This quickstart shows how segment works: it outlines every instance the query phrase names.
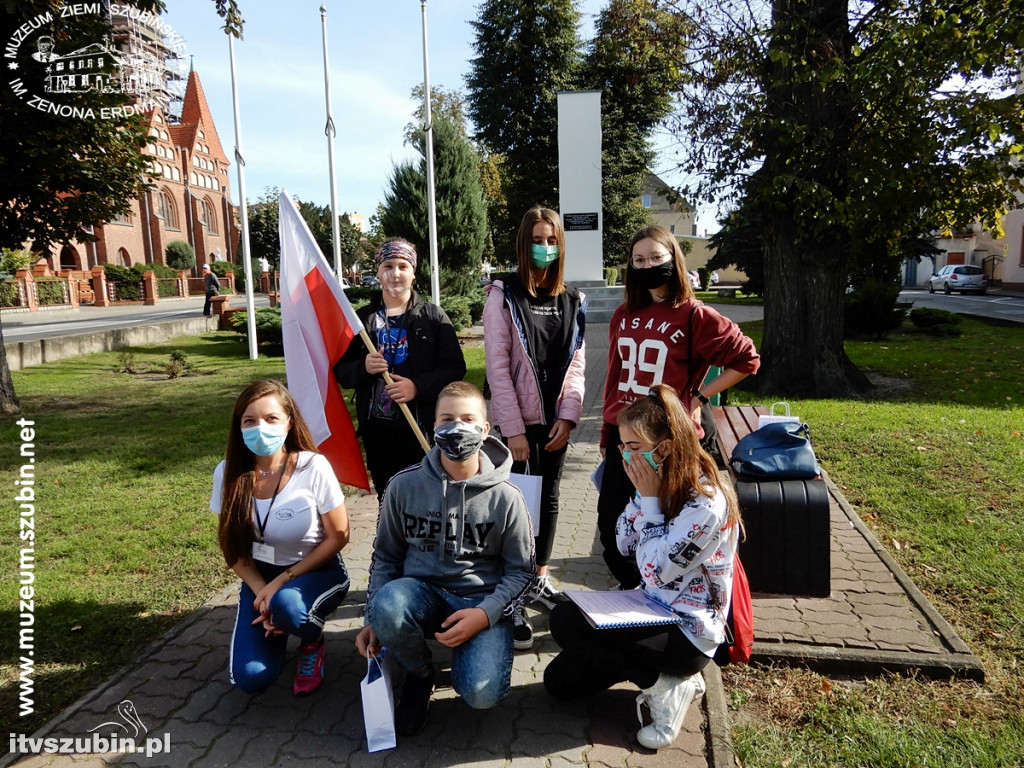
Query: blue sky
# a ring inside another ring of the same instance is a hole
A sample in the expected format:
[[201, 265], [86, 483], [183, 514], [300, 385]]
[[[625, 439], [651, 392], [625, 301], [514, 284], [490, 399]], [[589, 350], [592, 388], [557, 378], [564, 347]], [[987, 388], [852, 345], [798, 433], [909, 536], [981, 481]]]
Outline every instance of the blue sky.
[[[243, 153], [246, 161], [246, 196], [252, 202], [271, 186], [286, 188], [298, 198], [322, 204], [330, 203], [320, 4], [327, 6], [332, 112], [337, 131], [335, 154], [339, 210], [373, 215], [394, 164], [415, 154], [403, 141], [403, 132], [415, 108], [409, 92], [423, 80], [421, 3], [416, 0], [382, 0], [370, 2], [240, 0], [246, 22], [243, 40], [235, 43]], [[211, 0], [169, 0], [165, 19], [185, 39], [208, 100], [224, 150], [233, 161], [234, 137], [228, 43]], [[427, 0], [431, 86], [463, 90], [474, 32], [469, 24], [479, 5], [468, 0]], [[604, 0], [576, 0], [583, 17], [582, 35], [588, 39]], [[237, 170], [231, 167], [232, 199], [238, 200]], [[701, 220], [699, 225], [710, 227], [713, 222]]]

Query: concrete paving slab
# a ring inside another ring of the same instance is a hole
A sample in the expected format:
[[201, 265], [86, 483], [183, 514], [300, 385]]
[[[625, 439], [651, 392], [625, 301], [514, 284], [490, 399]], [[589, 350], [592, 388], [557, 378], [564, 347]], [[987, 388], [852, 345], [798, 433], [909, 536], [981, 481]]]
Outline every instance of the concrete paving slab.
[[[401, 739], [398, 749], [370, 755], [365, 749], [359, 689], [366, 665], [351, 643], [360, 626], [377, 509], [375, 496], [361, 495], [347, 499], [354, 537], [343, 553], [352, 578], [352, 592], [325, 627], [328, 646], [325, 685], [312, 696], [296, 699], [289, 690], [295, 661], [291, 656], [277, 685], [253, 698], [229, 687], [225, 668], [238, 588], [227, 587], [140, 654], [137, 659], [41, 728], [32, 738], [84, 737], [89, 729], [111, 719], [119, 702], [130, 698], [145, 728], [142, 738], [170, 739], [171, 752], [151, 755], [41, 755], [22, 758], [20, 766], [136, 765], [141, 766], [279, 766], [299, 761], [306, 766], [482, 767], [615, 766], [726, 768], [733, 765], [727, 698], [717, 667], [705, 672], [708, 691], [687, 715], [683, 732], [672, 746], [655, 753], [636, 744], [635, 691], [625, 684], [585, 702], [554, 702], [542, 688], [543, 669], [559, 650], [546, 631], [546, 615], [535, 613], [535, 647], [516, 656], [511, 695], [493, 711], [472, 711], [448, 688], [435, 694], [429, 726], [417, 738]], [[923, 669], [926, 674], [984, 677], [981, 663], [879, 544], [829, 480], [832, 536], [832, 594], [825, 599], [756, 594], [754, 601], [756, 628], [754, 661], [799, 664], [827, 672], [873, 674], [883, 670]], [[597, 493], [588, 478], [599, 460], [601, 394], [607, 357], [607, 324], [588, 327], [587, 391], [583, 418], [569, 448], [562, 485], [562, 507], [550, 573], [562, 587], [604, 589], [612, 584], [598, 551], [596, 524]], [[19, 755], [7, 755], [0, 766], [10, 765]]]

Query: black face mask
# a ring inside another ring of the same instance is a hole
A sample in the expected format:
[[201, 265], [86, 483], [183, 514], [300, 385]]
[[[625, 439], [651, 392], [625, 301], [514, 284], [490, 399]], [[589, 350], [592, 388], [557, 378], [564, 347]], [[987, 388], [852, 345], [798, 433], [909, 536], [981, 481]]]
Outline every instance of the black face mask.
[[671, 260], [662, 264], [645, 268], [636, 268], [630, 265], [630, 276], [638, 287], [644, 290], [652, 290], [660, 288], [672, 279], [676, 274], [675, 264]]
[[480, 450], [485, 438], [482, 427], [478, 425], [457, 421], [440, 424], [435, 428], [434, 435], [435, 443], [443, 454], [452, 460], [460, 463], [468, 460]]

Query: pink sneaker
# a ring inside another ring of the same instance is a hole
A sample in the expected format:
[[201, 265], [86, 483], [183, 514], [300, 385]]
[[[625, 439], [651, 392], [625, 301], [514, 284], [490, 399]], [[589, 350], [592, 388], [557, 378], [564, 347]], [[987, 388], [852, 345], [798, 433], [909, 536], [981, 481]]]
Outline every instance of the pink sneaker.
[[319, 688], [323, 681], [324, 662], [326, 650], [325, 639], [321, 636], [317, 641], [300, 645], [298, 649], [299, 656], [293, 686], [293, 691], [296, 696], [304, 696], [312, 693]]

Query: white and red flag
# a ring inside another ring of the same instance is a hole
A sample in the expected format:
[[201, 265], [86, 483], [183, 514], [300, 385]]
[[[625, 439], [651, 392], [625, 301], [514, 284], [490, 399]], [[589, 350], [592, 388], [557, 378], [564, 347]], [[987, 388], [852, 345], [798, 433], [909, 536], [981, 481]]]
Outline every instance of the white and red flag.
[[281, 250], [281, 275], [280, 300], [285, 361], [288, 386], [320, 450], [330, 461], [340, 482], [367, 490], [370, 486], [358, 440], [341, 392], [332, 374], [332, 367], [343, 355], [363, 327], [294, 202], [283, 190], [279, 202], [279, 227]]

